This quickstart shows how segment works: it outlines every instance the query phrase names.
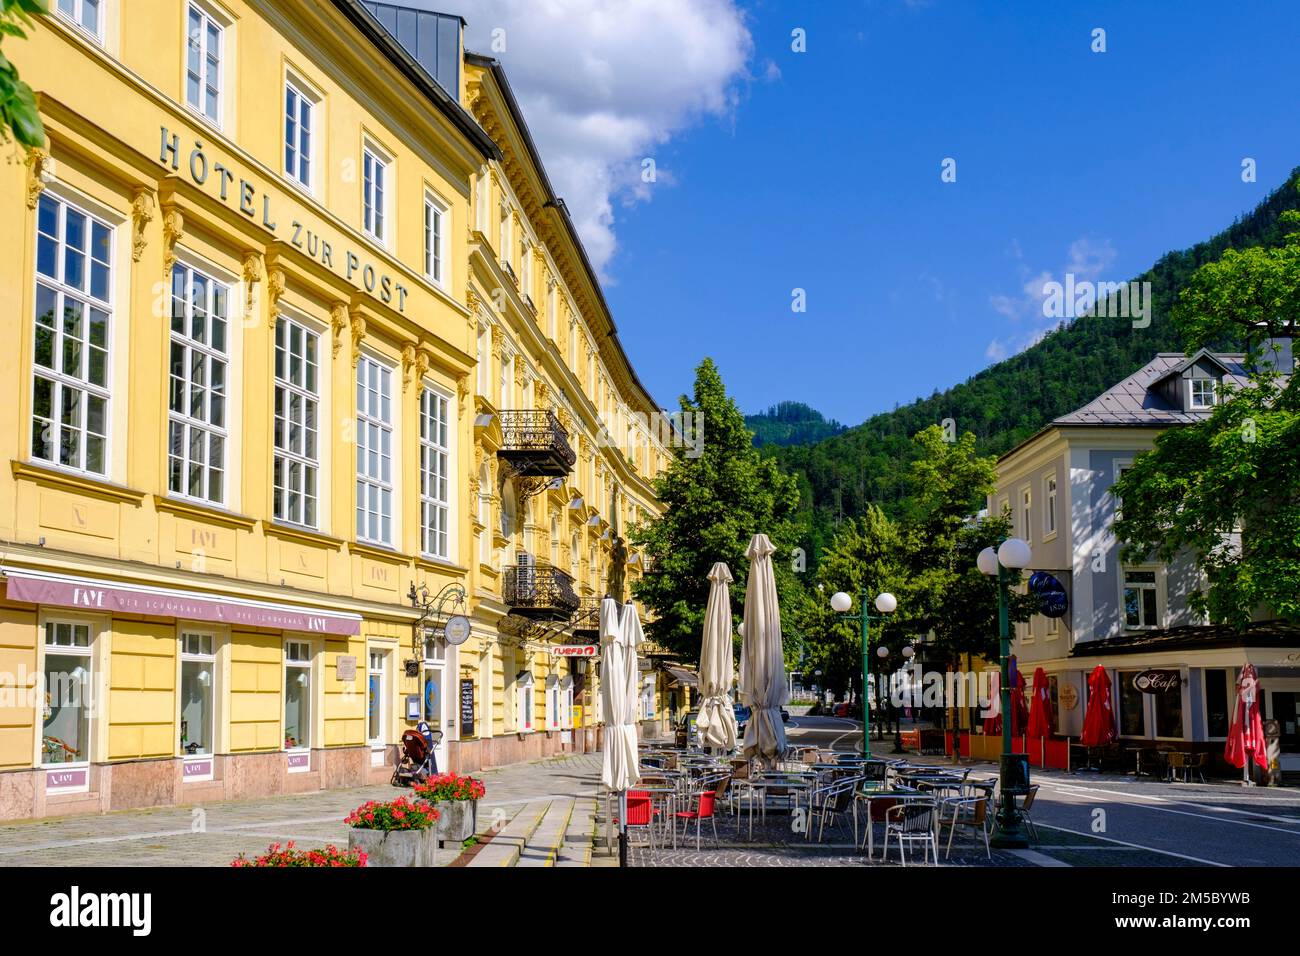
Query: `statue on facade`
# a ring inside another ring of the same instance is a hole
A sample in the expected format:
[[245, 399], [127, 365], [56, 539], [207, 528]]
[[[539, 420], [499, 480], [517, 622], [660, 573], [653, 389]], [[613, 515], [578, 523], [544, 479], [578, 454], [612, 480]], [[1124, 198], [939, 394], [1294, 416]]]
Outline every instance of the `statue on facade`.
[[611, 560], [608, 575], [608, 594], [621, 604], [624, 600], [624, 592], [628, 552], [622, 537], [614, 535], [611, 548]]

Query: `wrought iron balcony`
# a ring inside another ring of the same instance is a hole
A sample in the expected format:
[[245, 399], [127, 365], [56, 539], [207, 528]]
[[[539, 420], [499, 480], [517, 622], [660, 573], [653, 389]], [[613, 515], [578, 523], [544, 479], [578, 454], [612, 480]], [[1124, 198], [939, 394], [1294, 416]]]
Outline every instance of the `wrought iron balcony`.
[[576, 455], [568, 441], [567, 433], [553, 412], [546, 410], [509, 410], [499, 412], [503, 443], [496, 454], [510, 463], [512, 475], [520, 477], [559, 477], [570, 473], [576, 461]]
[[503, 569], [503, 599], [512, 614], [532, 619], [566, 621], [579, 609], [581, 601], [575, 591], [573, 578], [562, 570], [550, 565], [530, 565], [510, 565]]

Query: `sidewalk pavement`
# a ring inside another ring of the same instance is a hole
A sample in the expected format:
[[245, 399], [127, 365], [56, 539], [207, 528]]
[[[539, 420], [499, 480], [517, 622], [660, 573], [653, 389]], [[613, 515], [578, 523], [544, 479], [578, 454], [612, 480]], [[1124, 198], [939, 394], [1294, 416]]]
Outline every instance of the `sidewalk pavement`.
[[[349, 828], [342, 821], [351, 810], [367, 800], [391, 800], [408, 791], [384, 785], [249, 800], [0, 823], [0, 867], [21, 866], [227, 866], [242, 852], [250, 857], [263, 853], [270, 843], [293, 841], [301, 848], [323, 847], [327, 842], [346, 848]], [[504, 824], [527, 803], [548, 797], [593, 798], [598, 786], [601, 758], [599, 753], [564, 756], [476, 772], [487, 788], [478, 808], [479, 830], [485, 830], [497, 822]], [[458, 855], [459, 848], [443, 848], [438, 861], [446, 866]]]

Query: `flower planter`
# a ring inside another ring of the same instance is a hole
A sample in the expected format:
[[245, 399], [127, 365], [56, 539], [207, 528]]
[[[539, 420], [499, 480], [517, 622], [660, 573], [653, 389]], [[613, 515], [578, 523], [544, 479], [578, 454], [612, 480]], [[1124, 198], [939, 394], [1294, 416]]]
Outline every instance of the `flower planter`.
[[435, 802], [434, 807], [440, 812], [436, 826], [438, 839], [446, 845], [453, 845], [457, 847], [476, 833], [476, 812], [477, 800], [452, 800]]
[[385, 831], [359, 828], [352, 828], [349, 832], [349, 849], [361, 849], [367, 854], [367, 866], [380, 867], [431, 867], [436, 865], [438, 833], [433, 829]]

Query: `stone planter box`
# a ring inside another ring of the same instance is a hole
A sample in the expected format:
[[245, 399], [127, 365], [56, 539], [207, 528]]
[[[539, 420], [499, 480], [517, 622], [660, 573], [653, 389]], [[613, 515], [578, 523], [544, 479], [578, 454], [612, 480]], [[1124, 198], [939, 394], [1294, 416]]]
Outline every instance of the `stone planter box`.
[[368, 855], [366, 866], [383, 867], [436, 867], [438, 836], [434, 829], [385, 831], [357, 828], [351, 828], [349, 832], [349, 849], [360, 849]]
[[432, 804], [440, 814], [436, 824], [438, 839], [445, 845], [453, 845], [457, 848], [476, 833], [476, 811], [477, 801], [464, 801], [440, 801]]

